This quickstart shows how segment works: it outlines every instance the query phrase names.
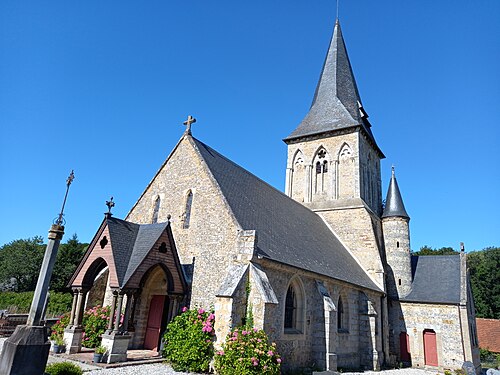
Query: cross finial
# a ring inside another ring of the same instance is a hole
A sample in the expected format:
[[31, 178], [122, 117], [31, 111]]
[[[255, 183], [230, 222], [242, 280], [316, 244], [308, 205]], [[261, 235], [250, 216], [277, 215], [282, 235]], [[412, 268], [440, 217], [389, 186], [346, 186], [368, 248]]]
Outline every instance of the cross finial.
[[395, 174], [395, 167], [393, 164], [391, 168], [392, 172], [392, 176], [396, 175]]
[[186, 129], [185, 133], [187, 134], [191, 134], [191, 125], [196, 122], [196, 118], [195, 118], [190, 115], [189, 115], [187, 119], [183, 124], [186, 125]]
[[107, 215], [111, 216], [112, 215], [111, 210], [115, 205], [115, 202], [113, 202], [113, 197], [111, 197], [109, 201], [106, 201], [106, 206], [108, 207], [108, 211]]
[[67, 188], [66, 191], [61, 210], [55, 222], [55, 224], [59, 225], [63, 225], [65, 220], [64, 221], [63, 215], [64, 217], [64, 209], [69, 190], [69, 188], [75, 177], [74, 176], [74, 171], [72, 170], [66, 181]]

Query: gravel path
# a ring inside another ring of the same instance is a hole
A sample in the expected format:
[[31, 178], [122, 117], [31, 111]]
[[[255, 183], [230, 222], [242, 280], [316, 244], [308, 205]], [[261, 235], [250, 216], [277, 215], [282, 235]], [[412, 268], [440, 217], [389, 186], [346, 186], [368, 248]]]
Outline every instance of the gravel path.
[[[181, 374], [188, 375], [186, 374], [197, 375], [193, 373], [176, 372], [169, 365], [163, 364], [152, 364], [133, 366], [128, 366], [119, 368], [107, 369], [98, 369], [94, 366], [87, 365], [88, 367], [78, 362], [70, 361], [83, 367], [85, 375], [170, 375]], [[361, 373], [343, 373], [343, 375], [422, 375], [436, 375], [437, 371], [429, 371], [418, 369], [399, 369], [397, 370], [389, 370], [376, 372], [374, 371], [369, 371]], [[53, 356], [49, 356], [49, 362], [60, 361], [61, 359]], [[6, 338], [0, 338], [0, 352], [1, 354], [3, 343]]]

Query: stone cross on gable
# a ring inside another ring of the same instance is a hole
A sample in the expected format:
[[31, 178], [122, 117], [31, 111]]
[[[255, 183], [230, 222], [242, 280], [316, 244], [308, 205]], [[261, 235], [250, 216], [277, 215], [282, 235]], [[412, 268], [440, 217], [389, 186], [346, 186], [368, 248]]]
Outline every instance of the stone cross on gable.
[[191, 125], [196, 122], [196, 119], [190, 115], [189, 115], [187, 119], [183, 124], [186, 125], [186, 129], [185, 133], [187, 134], [191, 134]]

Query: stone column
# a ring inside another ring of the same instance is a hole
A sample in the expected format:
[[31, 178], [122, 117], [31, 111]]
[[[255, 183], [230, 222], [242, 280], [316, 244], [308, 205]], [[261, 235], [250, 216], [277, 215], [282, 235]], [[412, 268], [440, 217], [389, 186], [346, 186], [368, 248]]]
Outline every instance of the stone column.
[[285, 190], [285, 194], [290, 197], [291, 197], [292, 191], [293, 171], [293, 170], [291, 167], [287, 167], [286, 170], [286, 177]]
[[83, 303], [84, 293], [82, 289], [78, 289], [77, 294], [78, 292], [77, 298], [75, 314], [74, 319], [74, 324], [75, 328], [81, 328], [81, 325], [83, 317], [83, 311], [84, 307]]
[[115, 312], [117, 297], [117, 292], [115, 291], [113, 291], [113, 295], [112, 300], [110, 314], [106, 334], [110, 334], [112, 332], [113, 328], [113, 324], [114, 320]]
[[128, 330], [129, 321], [131, 312], [132, 300], [132, 293], [127, 293], [126, 296], [126, 303], [125, 308], [124, 319], [122, 329], [122, 331], [126, 333]]
[[78, 294], [76, 290], [73, 290], [73, 299], [71, 313], [69, 323], [67, 328], [71, 328], [73, 326], [76, 310], [77, 298]]
[[116, 311], [114, 327], [113, 332], [115, 333], [119, 332], [119, 325], [120, 323], [121, 313], [123, 305], [123, 294], [121, 291], [118, 295], [118, 299]]
[[305, 180], [306, 185], [304, 201], [307, 203], [312, 201], [312, 165], [306, 165], [306, 171], [305, 175], [306, 181]]

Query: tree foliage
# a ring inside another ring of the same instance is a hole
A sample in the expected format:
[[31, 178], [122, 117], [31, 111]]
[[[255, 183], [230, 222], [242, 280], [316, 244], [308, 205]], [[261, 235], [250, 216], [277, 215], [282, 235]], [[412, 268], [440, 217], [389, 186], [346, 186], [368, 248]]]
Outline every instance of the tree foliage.
[[419, 251], [415, 252], [411, 255], [421, 256], [432, 255], [454, 255], [459, 254], [459, 252], [450, 247], [444, 247], [437, 249], [432, 248], [426, 245], [422, 247], [421, 247]]
[[477, 317], [485, 318], [500, 319], [500, 248], [496, 247], [491, 247], [480, 251], [474, 251], [467, 254], [468, 264]]
[[[32, 238], [15, 240], [0, 247], [0, 290], [8, 290], [18, 292], [34, 291], [38, 278], [46, 247], [43, 243], [43, 238], [36, 236]], [[51, 281], [51, 291], [64, 292], [70, 291], [65, 287], [80, 261], [87, 247], [87, 244], [80, 243], [75, 233], [66, 243], [60, 245], [55, 264]]]

